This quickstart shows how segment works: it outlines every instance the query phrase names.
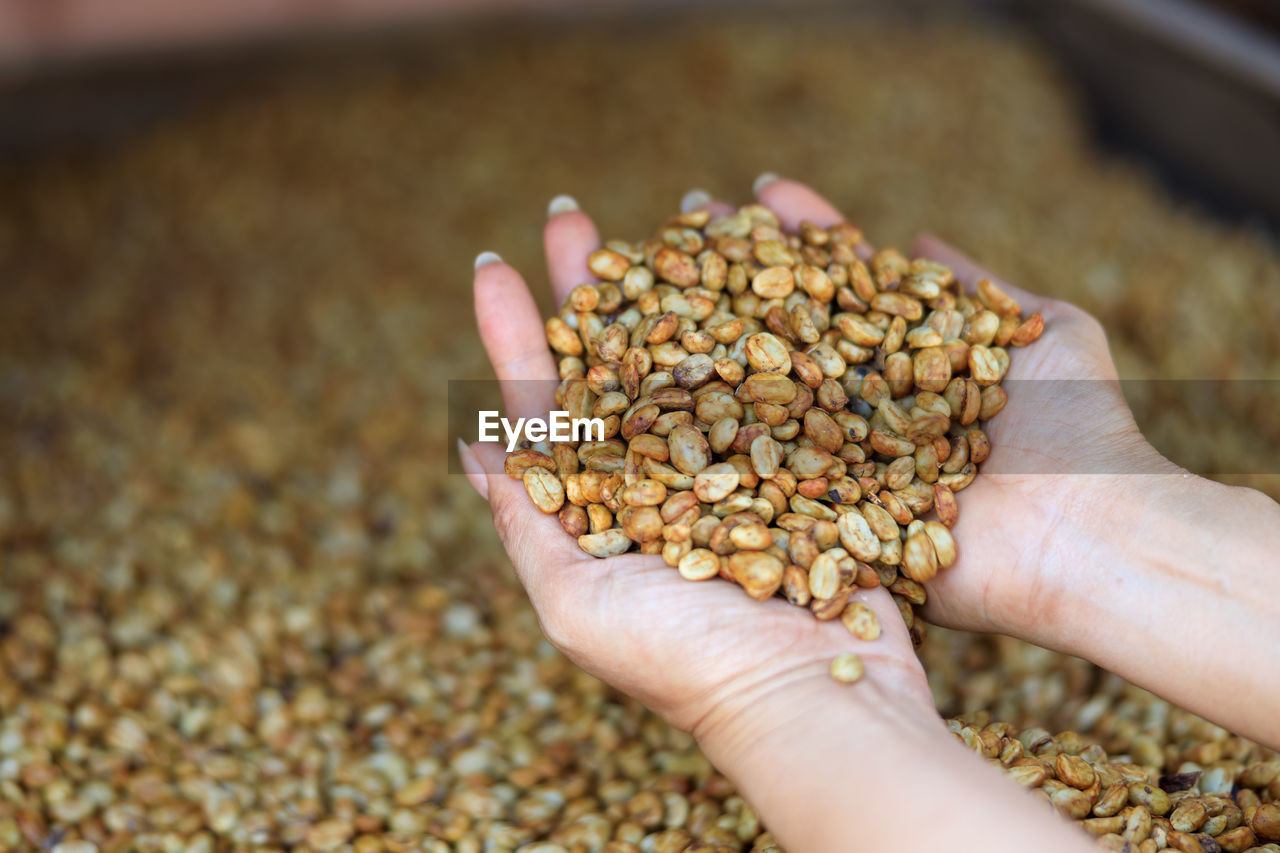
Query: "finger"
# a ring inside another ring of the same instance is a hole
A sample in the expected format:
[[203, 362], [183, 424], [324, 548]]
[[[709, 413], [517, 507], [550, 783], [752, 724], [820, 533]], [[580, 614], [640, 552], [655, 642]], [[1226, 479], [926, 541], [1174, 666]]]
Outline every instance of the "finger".
[[967, 292], [973, 293], [980, 279], [989, 279], [1019, 303], [1025, 313], [1037, 311], [1043, 312], [1052, 301], [1010, 284], [979, 264], [957, 249], [934, 235], [926, 233], [918, 236], [912, 246], [912, 256], [928, 258], [948, 266]]
[[684, 195], [680, 203], [680, 209], [682, 213], [689, 213], [700, 210], [706, 210], [711, 213], [713, 219], [733, 214], [737, 210], [734, 206], [725, 201], [713, 198], [706, 190], [694, 188]]
[[583, 556], [573, 539], [566, 533], [555, 516], [543, 513], [532, 504], [521, 481], [511, 478], [504, 473], [504, 450], [495, 443], [477, 443], [471, 448], [487, 479], [487, 489], [495, 527], [523, 585], [535, 602], [546, 601], [551, 587], [556, 581], [556, 567], [563, 568], [582, 561]]
[[462, 439], [458, 437], [457, 446], [460, 463], [465, 475], [472, 486], [483, 499], [488, 500], [488, 484], [485, 472], [474, 452]]
[[545, 415], [552, 407], [558, 373], [544, 338], [543, 325], [537, 305], [519, 273], [493, 253], [483, 253], [477, 259], [474, 287], [475, 312], [481, 337], [502, 389], [503, 401], [509, 415], [524, 417]]
[[548, 217], [543, 236], [544, 248], [553, 295], [557, 306], [561, 305], [575, 286], [596, 281], [587, 266], [587, 257], [601, 245], [598, 232], [590, 217], [580, 210], [575, 199], [566, 194], [553, 198], [548, 208]]
[[794, 231], [805, 220], [824, 228], [842, 222], [844, 218], [836, 207], [804, 184], [769, 173], [764, 173], [757, 178], [753, 185], [753, 191], [758, 200], [773, 210], [779, 217], [784, 228]]
[[[848, 220], [833, 204], [805, 184], [764, 172], [754, 182], [753, 191], [759, 201], [777, 214], [784, 230], [797, 231], [802, 223], [806, 221], [823, 229]], [[873, 247], [864, 240], [856, 248], [857, 255], [865, 261], [873, 254]]]

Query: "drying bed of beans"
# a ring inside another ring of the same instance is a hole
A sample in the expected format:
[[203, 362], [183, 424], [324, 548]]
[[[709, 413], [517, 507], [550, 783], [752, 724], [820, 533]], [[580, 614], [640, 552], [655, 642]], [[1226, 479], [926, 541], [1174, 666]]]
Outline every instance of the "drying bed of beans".
[[[607, 230], [660, 217], [695, 179], [738, 197], [762, 167], [812, 180], [888, 242], [903, 244], [925, 223], [1011, 280], [1078, 303], [1104, 321], [1123, 376], [1270, 376], [1280, 345], [1280, 255], [1260, 232], [1211, 220], [1171, 202], [1139, 171], [1095, 154], [1058, 71], [1018, 35], [787, 12], [786, 26], [749, 17], [682, 21], [680, 28], [567, 28], [539, 33], [538, 49], [500, 27], [415, 39], [410, 52], [379, 48], [349, 63], [260, 71], [250, 86], [103, 147], [0, 163], [0, 848], [90, 850], [770, 849], [771, 841], [752, 813], [685, 736], [577, 670], [538, 639], [536, 619], [514, 586], [481, 507], [461, 477], [447, 476], [444, 372], [449, 378], [483, 376], [485, 361], [466, 310], [471, 256], [493, 248], [528, 273], [541, 262], [534, 224], [552, 195], [571, 191]], [[962, 738], [998, 763], [1024, 736], [1038, 789], [1070, 811], [1082, 808], [1075, 794], [1061, 793], [1058, 754], [1079, 754], [1091, 767], [1135, 765], [1171, 802], [1139, 787], [1120, 814], [1136, 845], [1242, 843], [1243, 826], [1264, 842], [1275, 756], [1087, 664], [1001, 638], [932, 630], [920, 652], [942, 711]], [[1139, 421], [1168, 455], [1201, 471], [1248, 468], [1253, 448], [1247, 407], [1188, 420], [1157, 401], [1137, 406]], [[1103, 772], [1093, 809], [1137, 769]], [[521, 117], [520, 145], [494, 130], [494, 115]], [[627, 192], [619, 193], [619, 164], [626, 164]], [[645, 70], [642, 90], [624, 82]]]

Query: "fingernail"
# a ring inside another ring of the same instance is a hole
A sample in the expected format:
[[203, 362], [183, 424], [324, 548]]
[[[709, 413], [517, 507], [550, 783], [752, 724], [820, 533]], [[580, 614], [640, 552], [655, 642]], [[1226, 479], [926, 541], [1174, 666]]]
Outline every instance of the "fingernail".
[[478, 459], [470, 448], [462, 439], [458, 438], [457, 443], [459, 458], [467, 479], [480, 496], [486, 500], [488, 499], [487, 488], [487, 481], [485, 472]]
[[565, 194], [561, 194], [552, 198], [548, 206], [547, 213], [548, 218], [559, 214], [577, 211], [580, 209], [578, 204], [572, 196]]
[[700, 189], [692, 189], [683, 196], [680, 203], [680, 209], [682, 213], [689, 213], [705, 205], [711, 201], [711, 195], [707, 191]]
[[502, 263], [502, 257], [496, 253], [491, 251], [483, 251], [476, 257], [474, 266], [477, 271], [482, 267], [492, 263]]
[[755, 180], [752, 185], [753, 193], [758, 196], [767, 185], [779, 179], [779, 175], [771, 172], [762, 172]]

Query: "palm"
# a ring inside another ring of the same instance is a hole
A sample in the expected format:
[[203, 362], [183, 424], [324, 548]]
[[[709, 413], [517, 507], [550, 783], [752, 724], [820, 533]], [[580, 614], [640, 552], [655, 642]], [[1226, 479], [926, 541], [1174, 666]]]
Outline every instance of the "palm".
[[[660, 711], [677, 726], [692, 730], [706, 710], [744, 688], [743, 682], [762, 683], [817, 665], [825, 666], [833, 656], [858, 644], [839, 622], [818, 622], [807, 612], [776, 599], [758, 603], [739, 588], [721, 580], [688, 583], [656, 557], [631, 554], [605, 560], [585, 559], [571, 564], [565, 571], [573, 591], [558, 604], [581, 615], [563, 634], [548, 624], [553, 640], [581, 665]], [[861, 652], [868, 661], [891, 665], [881, 668], [890, 689], [928, 701], [927, 684], [904, 627], [882, 589], [866, 595], [886, 623], [885, 636]]]
[[[497, 527], [549, 639], [585, 669], [652, 706], [677, 725], [691, 730], [710, 709], [773, 679], [824, 670], [834, 655], [857, 648], [882, 687], [932, 709], [927, 683], [895, 604], [884, 589], [854, 592], [876, 612], [884, 629], [881, 638], [870, 644], [856, 640], [839, 621], [819, 622], [810, 613], [779, 600], [756, 602], [735, 585], [719, 580], [697, 583], [686, 581], [657, 557], [631, 554], [603, 560], [585, 557], [553, 517], [538, 512], [527, 499], [520, 482], [500, 475], [488, 477], [487, 489]], [[503, 388], [505, 407], [518, 415], [539, 414], [548, 409], [544, 384], [519, 380], [554, 380], [557, 371], [544, 341], [540, 314], [525, 284], [511, 267], [496, 263], [481, 268], [476, 277], [476, 308], [481, 334]], [[574, 211], [551, 217], [544, 235], [554, 298], [563, 299], [574, 286], [591, 279], [584, 262], [599, 240], [588, 217]], [[476, 446], [486, 471], [502, 471], [501, 452], [493, 445]], [[821, 213], [795, 215], [819, 220]]]
[[1068, 304], [1034, 297], [1003, 285], [1034, 305], [1046, 318], [1046, 332], [1033, 347], [1014, 351], [1005, 385], [1010, 400], [1004, 409], [984, 427], [993, 448], [981, 469], [982, 475], [959, 495], [960, 512], [954, 535], [963, 546], [956, 564], [931, 582], [926, 616], [940, 624], [972, 630], [999, 631], [1003, 627], [988, 614], [1009, 611], [1009, 606], [1038, 608], [1051, 602], [1017, 601], [1002, 606], [998, 598], [1029, 588], [1024, 579], [1044, 574], [1052, 563], [1067, 560], [1063, 539], [1053, 531], [1074, 501], [1087, 500], [1090, 480], [1079, 475], [1118, 472], [1128, 450], [1126, 439], [1140, 436], [1119, 388], [1102, 329], [1090, 316]]
[[[986, 426], [995, 449], [972, 485], [962, 493], [957, 539], [965, 544], [959, 562], [930, 583], [930, 615], [945, 625], [986, 630], [996, 627], [981, 619], [982, 605], [998, 588], [1010, 587], [1008, 574], [1035, 571], [1044, 554], [1062, 489], [1046, 488], [1051, 477], [1091, 466], [1081, 454], [1080, 420], [1106, 430], [1109, 418], [1128, 423], [1127, 408], [1113, 405], [1115, 387], [1099, 380], [1115, 379], [1100, 330], [1080, 311], [1053, 304], [1050, 331], [1033, 347], [1018, 351], [1010, 363], [1010, 404]], [[717, 582], [690, 586], [655, 557], [629, 555], [609, 561], [587, 560], [580, 570], [585, 576], [605, 574], [603, 583], [582, 585], [584, 610], [600, 614], [600, 624], [591, 629], [616, 636], [622, 653], [617, 668], [625, 670], [633, 648], [647, 648], [650, 666], [632, 670], [635, 681], [621, 687], [639, 696], [655, 676], [677, 696], [730, 687], [741, 673], [764, 668], [773, 673], [828, 658], [850, 646], [849, 634], [838, 624], [823, 624], [781, 601], [754, 602], [732, 585]], [[923, 695], [924, 676], [886, 594], [876, 589], [881, 614], [888, 612], [895, 630], [867, 654], [897, 663], [900, 690]], [[1054, 413], [1065, 410], [1073, 416], [1058, 422]], [[1084, 406], [1096, 410], [1080, 418]], [[1068, 403], [1057, 398], [1074, 395]]]
[[[912, 702], [932, 707], [926, 681], [894, 603], [884, 589], [855, 592], [879, 615], [885, 633], [874, 643], [857, 642], [839, 622], [824, 623], [780, 600], [755, 602], [736, 586], [717, 580], [699, 583], [685, 581], [657, 557], [631, 554], [605, 560], [585, 558], [554, 518], [535, 510], [519, 482], [499, 474], [476, 486], [488, 492], [498, 530], [551, 640], [584, 668], [656, 708], [675, 724], [692, 730], [709, 711], [770, 681], [822, 669], [834, 654], [855, 648], [873, 664], [868, 670], [881, 686]], [[1078, 309], [1006, 287], [1028, 309], [1043, 312], [1048, 330], [1037, 346], [1017, 351], [1011, 362], [1009, 406], [987, 425], [994, 449], [979, 478], [961, 495], [956, 539], [962, 543], [960, 561], [932, 581], [927, 616], [943, 624], [980, 630], [997, 628], [985, 614], [991, 598], [1007, 588], [1010, 574], [1037, 571], [1063, 499], [1061, 478], [1080, 464], [1107, 464], [1078, 450], [1103, 444], [1078, 435], [1082, 407], [1092, 408], [1084, 419], [1106, 438], [1133, 426], [1118, 390], [1103, 383], [1020, 382], [1024, 380], [1107, 380], [1115, 377], [1100, 328]], [[506, 409], [518, 415], [542, 414], [548, 407], [544, 384], [516, 380], [554, 380], [558, 372], [543, 339], [541, 315], [523, 281], [511, 267], [494, 262], [480, 268], [476, 278], [476, 309], [482, 336], [502, 386]], [[544, 234], [553, 295], [561, 301], [575, 285], [592, 280], [584, 260], [600, 243], [591, 220], [577, 210], [552, 216]], [[761, 197], [793, 231], [805, 219], [824, 226], [844, 218], [804, 186], [781, 180], [769, 186]], [[968, 287], [987, 273], [939, 243], [919, 240], [915, 252], [950, 264]], [[503, 455], [491, 444], [477, 447], [486, 471], [501, 472]], [[1071, 417], [1055, 421], [1051, 404], [1065, 406]]]

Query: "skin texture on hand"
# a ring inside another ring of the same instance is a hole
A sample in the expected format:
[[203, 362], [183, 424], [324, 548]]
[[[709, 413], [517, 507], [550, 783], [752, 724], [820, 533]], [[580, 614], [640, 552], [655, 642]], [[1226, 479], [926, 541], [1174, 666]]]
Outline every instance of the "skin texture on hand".
[[[817, 622], [810, 613], [777, 600], [756, 602], [728, 582], [687, 582], [655, 556], [630, 554], [601, 561], [582, 554], [554, 518], [533, 508], [521, 483], [503, 474], [503, 452], [492, 443], [459, 448], [468, 477], [492, 507], [496, 526], [549, 640], [580, 666], [645, 703], [676, 726], [693, 732], [712, 760], [742, 788], [779, 838], [795, 850], [845, 850], [852, 840], [892, 844], [895, 850], [921, 849], [975, 831], [999, 809], [1019, 808], [1017, 789], [965, 753], [936, 717], [927, 683], [895, 604], [884, 589], [855, 591], [879, 616], [884, 633], [871, 644], [857, 640], [838, 622]], [[476, 311], [481, 334], [502, 387], [508, 417], [542, 414], [552, 405], [547, 395], [557, 376], [535, 302], [519, 273], [498, 259], [485, 258], [476, 275]], [[558, 203], [543, 235], [555, 300], [562, 301], [574, 285], [591, 280], [584, 261], [600, 240], [587, 215]], [[800, 219], [839, 218], [824, 201], [799, 184], [779, 180], [765, 190], [780, 196], [768, 202], [795, 227]], [[1011, 820], [1048, 850], [1088, 849], [1046, 809], [1029, 808]], [[888, 807], [909, 802], [953, 818], [904, 842], [901, 825]], [[868, 672], [854, 688], [835, 684], [826, 671], [835, 654], [852, 650], [863, 656]], [[846, 820], [858, 812], [854, 805], [879, 799], [883, 820], [852, 829]], [[938, 766], [933, 782], [924, 787], [907, 769], [929, 759]], [[780, 771], [799, 778], [780, 795], [776, 783]], [[1023, 849], [1015, 834], [991, 849]], [[715, 201], [705, 203], [716, 212], [732, 209]], [[880, 773], [857, 772], [878, 766]]]
[[[535, 607], [547, 637], [581, 667], [644, 702], [675, 725], [700, 736], [791, 681], [825, 674], [830, 659], [842, 651], [856, 651], [867, 660], [869, 680], [931, 714], [932, 698], [895, 604], [883, 588], [853, 593], [875, 611], [885, 631], [875, 643], [858, 642], [839, 621], [819, 623], [809, 613], [777, 600], [757, 603], [733, 585], [718, 581], [686, 582], [657, 556], [632, 554], [601, 560], [584, 555], [555, 519], [533, 508], [521, 483], [503, 474], [503, 451], [494, 444], [477, 444], [468, 451], [474, 482], [491, 503], [496, 528]], [[543, 338], [543, 324], [529, 288], [514, 269], [500, 261], [482, 265], [476, 272], [475, 301], [480, 332], [502, 386], [507, 416], [542, 415], [553, 405], [548, 395], [559, 376]], [[583, 212], [568, 209], [551, 215], [543, 235], [554, 298], [561, 302], [575, 285], [592, 280], [584, 260], [601, 243], [593, 224]]]
[[[795, 850], [848, 850], [853, 810], [859, 815], [857, 840], [889, 849], [935, 849], [956, 838], [977, 838], [985, 823], [1023, 829], [983, 843], [989, 849], [1021, 849], [1088, 850], [1043, 809], [1018, 810], [1016, 788], [961, 750], [939, 724], [922, 670], [894, 604], [883, 588], [856, 592], [879, 616], [884, 634], [871, 644], [855, 640], [840, 623], [818, 623], [809, 613], [778, 600], [756, 602], [728, 582], [687, 582], [658, 557], [630, 554], [599, 561], [583, 554], [554, 518], [535, 509], [520, 482], [504, 475], [501, 448], [485, 443], [460, 450], [468, 477], [493, 508], [495, 525], [550, 641], [586, 670], [630, 694], [696, 737], [714, 763], [733, 778], [783, 843]], [[1006, 633], [1089, 658], [1190, 709], [1252, 737], [1275, 744], [1280, 685], [1262, 688], [1246, 662], [1221, 667], [1203, 631], [1164, 636], [1193, 615], [1206, 587], [1216, 609], [1199, 615], [1218, 631], [1247, 625], [1263, 648], [1280, 648], [1280, 574], [1269, 572], [1260, 602], [1242, 594], [1279, 533], [1253, 536], [1240, 563], [1224, 562], [1210, 581], [1178, 569], [1177, 563], [1215, 557], [1198, 519], [1240, 534], [1263, 523], [1280, 532], [1277, 505], [1258, 495], [1194, 479], [1155, 452], [1141, 436], [1125, 403], [1101, 326], [1081, 309], [1000, 284], [1025, 310], [1043, 314], [1046, 332], [1033, 346], [1011, 352], [1009, 403], [985, 426], [994, 450], [974, 482], [959, 495], [958, 562], [931, 582], [926, 617], [945, 626]], [[546, 414], [558, 373], [545, 343], [539, 310], [520, 274], [498, 259], [477, 268], [474, 294], [480, 331], [502, 388], [507, 417]], [[600, 243], [594, 224], [574, 204], [555, 208], [543, 234], [554, 298], [560, 303], [574, 286], [592, 280], [584, 260]], [[803, 184], [775, 178], [756, 191], [790, 231], [804, 219], [824, 227], [845, 218]], [[967, 290], [991, 275], [936, 238], [922, 237], [911, 252], [949, 264]], [[853, 688], [837, 686], [826, 676], [827, 663], [841, 651], [857, 651], [866, 661], [866, 677]], [[1216, 696], [1246, 694], [1249, 707], [1224, 706], [1185, 675], [1213, 668]], [[895, 834], [908, 809], [936, 817], [907, 841]], [[1195, 509], [1179, 508], [1189, 484], [1201, 494]], [[929, 767], [927, 783], [904, 769]], [[778, 787], [779, 773], [805, 782]], [[706, 202], [716, 212], [732, 210], [719, 202]]]
[[1045, 333], [1031, 347], [1010, 349], [1010, 367], [1005, 382], [1009, 402], [997, 416], [983, 425], [994, 449], [979, 475], [958, 497], [961, 512], [953, 534], [960, 545], [958, 563], [931, 582], [926, 618], [941, 625], [968, 630], [1018, 634], [1021, 625], [1052, 604], [1040, 579], [1070, 571], [1088, 550], [1087, 535], [1063, 536], [1063, 525], [1089, 514], [1088, 506], [1104, 491], [1098, 486], [1122, 475], [1172, 473], [1181, 470], [1160, 456], [1143, 438], [1124, 399], [1102, 326], [1092, 317], [1072, 304], [1033, 295], [1001, 280], [937, 238], [925, 235], [915, 242], [912, 255], [932, 258], [950, 266], [966, 290], [972, 291], [980, 279], [992, 279], [1019, 302], [1025, 312], [1037, 311], [1045, 318]]
[[[1013, 351], [1007, 382], [1009, 405], [985, 426], [994, 450], [973, 484], [959, 495], [960, 519], [953, 532], [960, 548], [958, 562], [930, 583], [926, 619], [948, 627], [1002, 633], [1088, 659], [1185, 708], [1268, 746], [1280, 746], [1280, 683], [1274, 665], [1249, 653], [1222, 655], [1222, 644], [1237, 636], [1246, 649], [1280, 649], [1280, 574], [1274, 570], [1280, 548], [1280, 506], [1258, 491], [1216, 483], [1191, 474], [1158, 454], [1141, 434], [1120, 389], [1103, 330], [1094, 318], [1070, 304], [1038, 297], [1000, 281], [1005, 291], [1046, 318], [1046, 332], [1033, 346]], [[917, 240], [914, 253], [947, 263], [967, 287], [993, 275], [933, 237]]]
[[773, 692], [818, 674], [825, 679], [830, 660], [842, 651], [856, 651], [867, 663], [867, 678], [903, 701], [932, 714], [932, 697], [895, 604], [884, 589], [857, 591], [850, 599], [865, 601], [876, 613], [884, 629], [881, 637], [871, 644], [856, 640], [838, 620], [818, 623], [808, 611], [778, 600], [753, 601], [738, 586], [716, 580], [692, 584], [654, 555], [629, 554], [601, 560], [584, 555], [555, 519], [533, 508], [521, 482], [502, 474], [502, 449], [488, 443], [476, 447], [476, 457], [488, 476], [489, 497], [499, 533], [531, 598], [547, 638], [584, 669], [643, 702], [678, 727], [703, 737]]

